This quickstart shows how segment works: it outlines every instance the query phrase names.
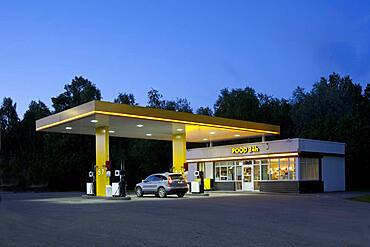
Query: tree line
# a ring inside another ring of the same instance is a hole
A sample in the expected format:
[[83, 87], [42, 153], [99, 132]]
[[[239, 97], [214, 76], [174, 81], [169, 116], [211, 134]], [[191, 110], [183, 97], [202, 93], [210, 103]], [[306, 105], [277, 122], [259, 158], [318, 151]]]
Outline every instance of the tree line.
[[[289, 99], [281, 99], [257, 92], [251, 87], [230, 89], [226, 88], [220, 91], [213, 108], [203, 107], [194, 110], [188, 100], [183, 98], [167, 101], [158, 90], [152, 89], [147, 93], [148, 100], [146, 107], [163, 109], [267, 123], [281, 125], [281, 134], [279, 138], [295, 138], [295, 137], [344, 142], [346, 143], [346, 185], [350, 189], [370, 188], [370, 161], [370, 84], [363, 88], [348, 76], [342, 77], [334, 72], [327, 78], [323, 78], [313, 84], [312, 89], [308, 91], [300, 87], [296, 88]], [[35, 120], [70, 108], [92, 100], [102, 100], [101, 91], [90, 81], [82, 77], [75, 77], [64, 89], [63, 93], [51, 98], [52, 110], [42, 101], [32, 101], [22, 119], [18, 116], [15, 103], [9, 96], [3, 99], [0, 110], [0, 182], [2, 188], [30, 189], [42, 187], [51, 190], [84, 190], [89, 170], [95, 165], [95, 136], [71, 135], [35, 132]], [[129, 188], [151, 173], [168, 170], [172, 160], [171, 142], [110, 137], [110, 155], [113, 167], [118, 169], [122, 161], [126, 166]], [[133, 94], [120, 92], [114, 100], [115, 103], [138, 105]]]

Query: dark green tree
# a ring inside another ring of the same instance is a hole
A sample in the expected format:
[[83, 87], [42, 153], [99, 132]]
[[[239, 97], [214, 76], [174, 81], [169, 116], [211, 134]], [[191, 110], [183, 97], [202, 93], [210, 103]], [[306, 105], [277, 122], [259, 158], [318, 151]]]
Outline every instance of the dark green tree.
[[[49, 165], [53, 167], [49, 172], [50, 187], [56, 189], [75, 190], [84, 188], [84, 182], [86, 181], [88, 172], [94, 166], [95, 160], [95, 141], [93, 136], [73, 135], [54, 134], [52, 135], [47, 135], [46, 138], [47, 146], [46, 144], [47, 151], [53, 159], [49, 161]], [[82, 77], [75, 77], [70, 84], [64, 86], [65, 91], [56, 97], [52, 97], [53, 107], [56, 113], [93, 100], [101, 100], [101, 94], [99, 89], [90, 81]], [[70, 181], [66, 184], [62, 181]]]
[[134, 95], [130, 93], [131, 94], [123, 93], [119, 93], [119, 95], [114, 99], [114, 103], [126, 104], [131, 105], [139, 105], [136, 102]]
[[48, 162], [44, 162], [48, 159], [48, 153], [45, 152], [45, 145], [47, 145], [45, 141], [45, 133], [36, 132], [36, 120], [50, 115], [51, 113], [47, 106], [42, 101], [31, 101], [29, 107], [20, 123], [19, 133], [22, 138], [21, 144], [21, 149], [18, 155], [22, 166], [21, 179], [23, 182], [24, 186], [37, 186], [41, 184], [46, 185], [48, 184], [48, 180], [47, 171], [54, 168], [49, 166]]
[[341, 77], [336, 73], [329, 75], [329, 79], [323, 78], [318, 82], [313, 85], [313, 89], [306, 94], [302, 89], [298, 88], [293, 95], [293, 105], [292, 118], [294, 123], [296, 136], [306, 137], [340, 141], [344, 140], [352, 134], [358, 127], [353, 121], [359, 118], [359, 109], [362, 99], [362, 87], [358, 84], [354, 84], [349, 77]]
[[39, 119], [47, 116], [51, 114], [51, 113], [48, 107], [41, 101], [31, 101], [31, 102], [27, 111], [25, 113], [22, 122], [26, 122], [34, 127], [35, 127], [35, 121]]
[[64, 90], [66, 91], [55, 97], [51, 99], [53, 104], [52, 105], [55, 110], [55, 112], [59, 112], [73, 107], [93, 100], [101, 100], [101, 93], [99, 89], [90, 81], [80, 76], [78, 77], [76, 76], [70, 84], [65, 85]]
[[163, 99], [162, 101], [163, 96], [164, 95], [160, 94], [158, 90], [152, 88], [147, 94], [148, 98], [148, 102], [147, 107], [154, 108], [163, 108]]
[[292, 129], [293, 125], [291, 117], [291, 105], [289, 101], [285, 99], [280, 99], [270, 96], [263, 94], [258, 94], [259, 104], [258, 118], [256, 119], [260, 122], [264, 122], [266, 123], [279, 125], [281, 127], [281, 131], [280, 138], [289, 138], [294, 137], [294, 133]]
[[213, 114], [213, 112], [211, 108], [207, 107], [201, 107], [197, 109], [196, 114], [203, 115], [212, 116]]
[[19, 147], [17, 140], [18, 136], [17, 129], [20, 121], [16, 110], [16, 105], [11, 98], [5, 97], [1, 105], [0, 110], [0, 148], [0, 152], [4, 152], [7, 156], [15, 154]]
[[176, 105], [175, 110], [179, 112], [183, 112], [192, 113], [193, 111], [190, 105], [190, 103], [187, 99], [183, 98], [177, 98], [175, 104]]
[[254, 89], [247, 87], [243, 89], [223, 89], [217, 99], [215, 106], [215, 116], [230, 118], [248, 121], [253, 121], [274, 124], [282, 126], [281, 133], [281, 137], [291, 137], [295, 134], [291, 131], [292, 127], [292, 123], [290, 115], [291, 107], [290, 103], [284, 99], [279, 99], [263, 94], [257, 94]]
[[157, 90], [152, 88], [148, 93], [148, 102], [147, 107], [153, 108], [157, 108], [162, 109], [175, 111], [192, 113], [192, 109], [188, 100], [183, 98], [177, 98], [175, 101], [171, 100], [163, 100], [163, 95]]
[[368, 151], [370, 134], [369, 129], [369, 121], [365, 120], [369, 113], [369, 109], [366, 102], [366, 89], [362, 95], [362, 88], [359, 84], [353, 83], [349, 76], [342, 77], [334, 73], [327, 78], [322, 78], [314, 84], [312, 90], [307, 92], [300, 88], [294, 91], [292, 102], [292, 119], [296, 136], [306, 138], [345, 142], [346, 144], [346, 171], [347, 185], [351, 188], [369, 186], [367, 175], [370, 171], [369, 167], [365, 164], [370, 158]]
[[5, 97], [1, 105], [0, 110], [0, 118], [1, 126], [3, 131], [9, 131], [15, 128], [19, 122], [18, 113], [17, 115], [16, 107], [16, 103], [13, 103], [13, 100], [9, 97]]
[[255, 92], [255, 90], [249, 87], [242, 89], [222, 89], [219, 95], [214, 107], [215, 111], [215, 116], [217, 116], [242, 120], [256, 121], [258, 120], [259, 100]]
[[18, 154], [21, 149], [20, 142], [21, 144], [21, 137], [18, 132], [19, 126], [19, 120], [18, 115], [16, 109], [16, 105], [10, 97], [4, 98], [0, 108], [0, 183], [18, 184], [17, 174], [21, 171], [21, 166], [19, 160]]

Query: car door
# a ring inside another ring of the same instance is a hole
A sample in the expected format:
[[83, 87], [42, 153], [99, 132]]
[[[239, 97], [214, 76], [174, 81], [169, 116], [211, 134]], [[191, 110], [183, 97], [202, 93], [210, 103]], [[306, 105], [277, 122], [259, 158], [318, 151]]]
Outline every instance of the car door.
[[147, 192], [146, 193], [150, 192], [154, 192], [156, 188], [155, 180], [155, 176], [153, 175], [152, 175], [148, 177], [144, 180], [143, 185], [143, 192]]
[[163, 178], [167, 179], [163, 176], [159, 175], [154, 175], [152, 181], [151, 185], [154, 185], [150, 188], [152, 193], [153, 191], [154, 193], [157, 192], [159, 186], [160, 187], [162, 184]]
[[167, 177], [166, 177], [162, 175], [158, 175], [157, 178], [158, 179], [157, 186], [157, 190], [159, 186], [160, 188], [160, 186], [166, 188], [168, 186], [167, 181]]

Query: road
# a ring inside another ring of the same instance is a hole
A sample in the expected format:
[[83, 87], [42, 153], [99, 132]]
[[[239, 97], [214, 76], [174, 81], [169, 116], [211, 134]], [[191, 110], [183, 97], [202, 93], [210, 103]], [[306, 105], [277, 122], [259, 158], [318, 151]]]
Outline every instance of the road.
[[370, 204], [343, 199], [347, 194], [321, 194], [299, 195], [269, 194], [213, 194], [207, 198], [194, 197], [161, 199], [152, 197], [142, 198], [134, 198], [130, 201], [113, 201], [90, 199], [82, 199], [80, 193], [2, 193], [0, 204], [0, 246], [370, 246]]

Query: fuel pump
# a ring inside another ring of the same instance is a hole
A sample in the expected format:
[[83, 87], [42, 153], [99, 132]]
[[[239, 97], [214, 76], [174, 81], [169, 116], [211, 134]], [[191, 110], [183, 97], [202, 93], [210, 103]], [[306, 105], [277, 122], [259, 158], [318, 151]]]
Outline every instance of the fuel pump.
[[120, 173], [119, 189], [120, 193], [119, 194], [120, 197], [126, 197], [126, 174], [123, 163], [121, 163], [121, 169], [119, 175]]
[[204, 194], [204, 175], [203, 171], [194, 171], [194, 176], [196, 179], [196, 181], [191, 182], [191, 190], [192, 194]]
[[121, 197], [129, 199], [126, 192], [126, 173], [125, 169], [124, 164], [125, 163], [121, 162], [121, 169], [119, 170], [115, 170], [115, 177], [119, 177], [119, 181], [114, 183], [112, 183], [113, 189], [113, 196], [116, 197]]
[[87, 195], [91, 195], [95, 196], [96, 194], [96, 179], [95, 175], [96, 177], [95, 170], [95, 165], [93, 165], [93, 167], [92, 171], [89, 171], [89, 177], [88, 181], [89, 180], [86, 185], [87, 193]]
[[203, 171], [199, 171], [200, 186], [200, 193], [204, 193], [204, 175]]

